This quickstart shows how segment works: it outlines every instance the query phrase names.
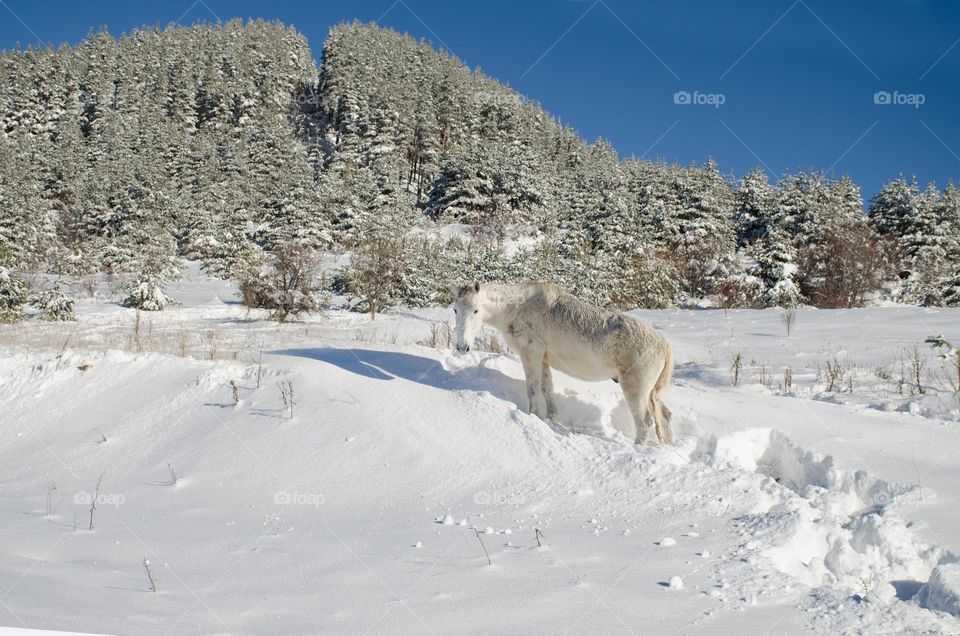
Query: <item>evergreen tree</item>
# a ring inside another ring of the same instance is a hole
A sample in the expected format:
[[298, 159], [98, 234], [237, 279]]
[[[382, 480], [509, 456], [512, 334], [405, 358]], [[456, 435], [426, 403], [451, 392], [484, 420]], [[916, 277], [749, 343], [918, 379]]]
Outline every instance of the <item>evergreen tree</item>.
[[739, 245], [744, 246], [751, 245], [768, 232], [773, 221], [775, 200], [774, 190], [770, 185], [766, 174], [758, 165], [741, 179], [740, 186], [735, 195], [736, 209], [734, 220]]
[[39, 292], [28, 300], [38, 311], [38, 319], [46, 321], [76, 321], [76, 316], [74, 310], [74, 302], [64, 294], [58, 285]]
[[437, 177], [431, 186], [428, 194], [427, 209], [433, 218], [479, 226], [484, 225], [496, 227], [500, 202], [497, 197], [492, 168], [480, 159], [476, 152], [449, 157], [442, 165]]
[[28, 299], [28, 290], [23, 280], [7, 267], [0, 265], [0, 324], [16, 322], [27, 318], [23, 308]]
[[919, 197], [919, 191], [915, 182], [908, 183], [901, 177], [885, 184], [871, 201], [868, 213], [868, 218], [871, 225], [881, 236], [896, 238], [906, 235], [918, 212], [917, 207], [917, 201]]
[[675, 184], [680, 200], [680, 211], [674, 218], [674, 244], [684, 262], [683, 272], [684, 290], [691, 295], [702, 296], [706, 294], [706, 277], [722, 256], [733, 251], [736, 239], [733, 223], [735, 200], [730, 189], [711, 158], [703, 170], [690, 170], [676, 178]]
[[801, 304], [804, 300], [797, 280], [798, 268], [795, 262], [796, 254], [791, 243], [781, 230], [774, 230], [766, 235], [764, 239], [755, 245], [753, 250], [756, 263], [751, 272], [755, 276], [763, 283], [765, 290], [762, 294], [762, 302], [767, 306], [791, 307]]

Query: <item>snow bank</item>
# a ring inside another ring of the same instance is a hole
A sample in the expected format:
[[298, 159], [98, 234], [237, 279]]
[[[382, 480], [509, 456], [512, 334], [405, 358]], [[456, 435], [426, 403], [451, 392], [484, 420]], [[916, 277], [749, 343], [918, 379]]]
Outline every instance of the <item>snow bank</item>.
[[960, 563], [951, 563], [938, 566], [933, 571], [927, 584], [922, 587], [918, 594], [917, 599], [921, 607], [945, 612], [960, 618]]
[[890, 582], [896, 580], [925, 580], [943, 555], [943, 550], [922, 541], [892, 509], [891, 504], [911, 491], [913, 487], [891, 484], [862, 470], [844, 470], [835, 468], [833, 457], [803, 450], [781, 433], [769, 428], [747, 430], [713, 440], [713, 461], [728, 462], [769, 478], [776, 486], [766, 483], [765, 495], [751, 517], [742, 523], [744, 533], [756, 537], [779, 527], [786, 539], [766, 549], [765, 555], [777, 569], [812, 587], [833, 586], [884, 599], [892, 595]]

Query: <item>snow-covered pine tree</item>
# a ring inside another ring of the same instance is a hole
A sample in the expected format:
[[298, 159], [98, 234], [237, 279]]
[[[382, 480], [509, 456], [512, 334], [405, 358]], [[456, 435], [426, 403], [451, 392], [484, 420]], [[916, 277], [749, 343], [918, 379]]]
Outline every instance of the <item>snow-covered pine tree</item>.
[[735, 205], [734, 195], [713, 160], [709, 159], [702, 169], [692, 168], [685, 171], [675, 179], [675, 184], [679, 197], [680, 210], [673, 220], [676, 228], [676, 238], [674, 244], [683, 264], [681, 272], [683, 291], [696, 298], [707, 294], [707, 276], [721, 257], [732, 252], [735, 247], [736, 236], [733, 221]]
[[884, 184], [875, 196], [871, 200], [868, 212], [868, 218], [871, 225], [880, 235], [895, 240], [907, 234], [918, 212], [917, 207], [917, 201], [919, 197], [919, 189], [915, 181], [908, 183], [902, 176]]
[[902, 253], [912, 274], [909, 283], [908, 300], [923, 305], [941, 305], [944, 287], [953, 274], [953, 266], [960, 257], [960, 242], [956, 223], [957, 191], [951, 186], [941, 195], [932, 183], [915, 199], [915, 212], [899, 241]]
[[493, 167], [481, 156], [480, 150], [456, 154], [444, 160], [436, 178], [430, 186], [427, 203], [427, 210], [432, 218], [440, 220], [477, 226], [498, 227], [500, 201], [496, 195]]
[[960, 266], [955, 265], [952, 273], [944, 279], [941, 291], [941, 297], [944, 305], [951, 307], [960, 307]]
[[863, 201], [859, 187], [852, 180], [848, 175], [843, 175], [839, 180], [829, 182], [827, 186], [829, 223], [857, 223], [866, 221], [866, 216], [863, 209]]
[[751, 250], [755, 260], [755, 265], [750, 273], [762, 281], [766, 288], [761, 297], [763, 303], [767, 306], [791, 307], [801, 304], [804, 300], [797, 280], [798, 268], [795, 262], [796, 254], [792, 244], [783, 231], [777, 227], [766, 234], [762, 240], [754, 244]]
[[160, 232], [157, 236], [143, 239], [139, 244], [140, 251], [135, 259], [125, 265], [131, 272], [121, 290], [126, 294], [121, 303], [126, 307], [149, 311], [159, 311], [172, 304], [176, 304], [175, 300], [166, 295], [165, 289], [169, 282], [176, 280], [180, 277], [180, 264], [175, 254], [176, 247], [173, 238]]
[[4, 262], [9, 266], [20, 268], [36, 267], [42, 259], [42, 233], [44, 204], [39, 194], [37, 184], [30, 176], [30, 162], [21, 160], [18, 156], [22, 151], [21, 146], [30, 144], [29, 140], [11, 143], [7, 140], [0, 140], [0, 250], [4, 255]]
[[770, 226], [773, 222], [775, 199], [775, 193], [773, 188], [770, 184], [766, 172], [758, 165], [743, 177], [735, 194], [736, 208], [734, 219], [738, 243], [741, 247], [751, 245], [768, 232]]
[[30, 297], [29, 301], [38, 311], [37, 319], [47, 321], [76, 321], [76, 316], [74, 310], [74, 301], [65, 295], [58, 284], [37, 293]]
[[0, 324], [20, 321], [25, 319], [26, 315], [23, 309], [28, 300], [28, 289], [23, 280], [13, 271], [0, 263]]

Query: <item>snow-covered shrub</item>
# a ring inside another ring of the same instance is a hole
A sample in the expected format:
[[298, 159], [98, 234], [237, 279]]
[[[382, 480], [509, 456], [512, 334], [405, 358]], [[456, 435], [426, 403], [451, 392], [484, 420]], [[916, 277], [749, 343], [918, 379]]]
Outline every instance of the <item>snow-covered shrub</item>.
[[30, 299], [30, 303], [39, 310], [38, 319], [48, 321], [72, 321], [76, 320], [76, 316], [74, 312], [74, 301], [63, 293], [58, 285], [53, 287], [39, 292]]
[[724, 278], [712, 284], [709, 297], [715, 307], [727, 309], [755, 309], [763, 307], [762, 297], [763, 293], [763, 287], [756, 278], [748, 276]]
[[25, 319], [26, 315], [23, 310], [23, 305], [28, 301], [28, 293], [27, 286], [21, 278], [6, 267], [0, 266], [0, 323], [11, 323]]
[[648, 308], [658, 309], [673, 306], [675, 295], [680, 291], [681, 275], [676, 259], [666, 250], [645, 249], [634, 253], [620, 263], [619, 274], [614, 277], [613, 282], [617, 285], [610, 295], [610, 303], [619, 309]]
[[764, 291], [763, 283], [754, 276], [749, 275], [746, 271], [747, 265], [742, 260], [730, 255], [720, 259], [708, 274], [706, 289], [714, 307], [723, 308], [745, 308], [754, 309], [763, 307], [761, 298]]
[[443, 305], [449, 302], [449, 286], [451, 282], [453, 264], [447, 247], [439, 241], [425, 238], [408, 242], [405, 250], [409, 275], [405, 276], [405, 283], [403, 292], [404, 303], [416, 307], [422, 307]]
[[123, 286], [123, 291], [127, 294], [121, 304], [126, 307], [148, 311], [160, 311], [169, 305], [177, 303], [164, 293], [162, 282], [151, 276], [145, 274], [133, 278]]
[[120, 288], [126, 295], [121, 304], [127, 307], [149, 311], [159, 311], [177, 302], [163, 292], [168, 281], [178, 279], [180, 274], [180, 264], [176, 256], [175, 246], [169, 236], [158, 235], [142, 242], [141, 253], [124, 263], [124, 268], [133, 273]]
[[294, 242], [277, 246], [268, 254], [266, 266], [254, 276], [242, 282], [240, 288], [244, 303], [248, 307], [266, 308], [272, 312], [271, 318], [280, 322], [286, 321], [289, 317], [321, 310], [326, 300], [326, 294], [324, 282], [319, 274], [319, 261], [317, 253], [311, 248], [301, 243]]
[[891, 270], [883, 245], [878, 236], [869, 226], [862, 222], [834, 224], [820, 243], [808, 245], [799, 252], [798, 263], [803, 274], [802, 289], [811, 304], [823, 308], [847, 308], [863, 306], [865, 299], [879, 289], [882, 281]]
[[349, 295], [358, 301], [355, 308], [369, 312], [372, 320], [376, 318], [377, 313], [395, 304], [401, 299], [408, 270], [406, 259], [404, 239], [380, 235], [366, 239], [358, 245], [346, 273]]

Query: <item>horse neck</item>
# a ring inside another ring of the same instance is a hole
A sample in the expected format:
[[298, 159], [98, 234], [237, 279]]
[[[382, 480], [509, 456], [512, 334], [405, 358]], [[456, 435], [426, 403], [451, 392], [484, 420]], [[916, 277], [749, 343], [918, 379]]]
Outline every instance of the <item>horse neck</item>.
[[526, 295], [523, 286], [499, 284], [488, 284], [481, 288], [483, 316], [484, 322], [504, 331], [514, 316], [520, 304], [519, 298]]

